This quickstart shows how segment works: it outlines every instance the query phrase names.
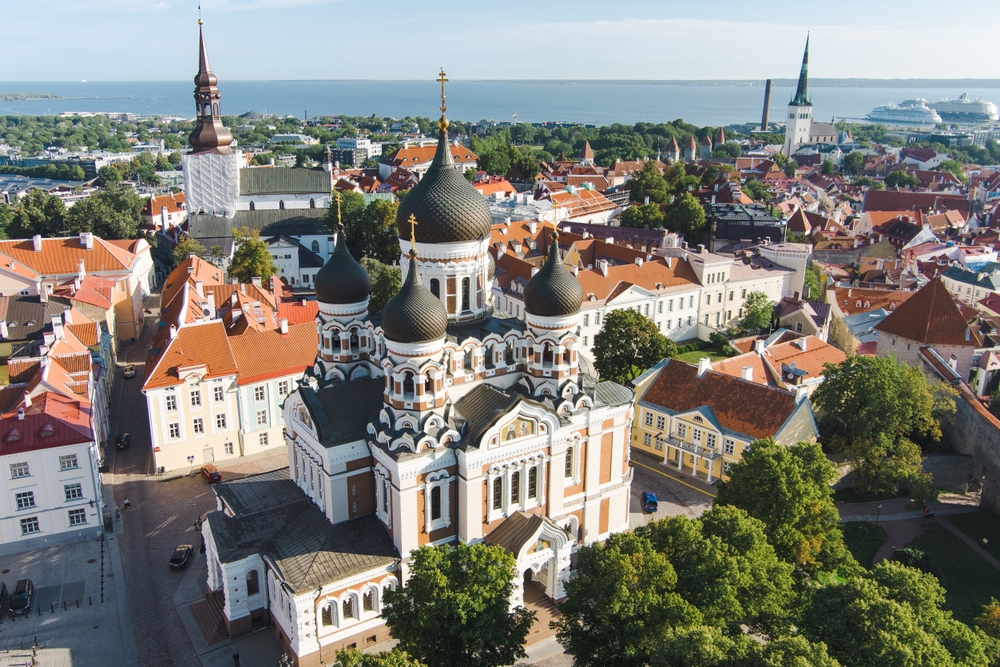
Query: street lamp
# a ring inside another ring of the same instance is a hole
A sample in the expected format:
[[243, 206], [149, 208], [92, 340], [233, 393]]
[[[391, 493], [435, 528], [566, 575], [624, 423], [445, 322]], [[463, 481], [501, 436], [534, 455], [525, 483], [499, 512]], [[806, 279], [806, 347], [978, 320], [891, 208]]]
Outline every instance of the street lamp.
[[882, 506], [880, 502], [877, 506], [877, 517], [875, 526], [878, 527], [880, 518], [880, 514]]

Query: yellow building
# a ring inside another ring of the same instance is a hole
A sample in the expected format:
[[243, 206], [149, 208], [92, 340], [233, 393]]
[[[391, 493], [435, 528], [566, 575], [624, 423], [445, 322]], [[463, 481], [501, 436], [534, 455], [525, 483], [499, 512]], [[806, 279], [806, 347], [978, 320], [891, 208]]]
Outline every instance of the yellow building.
[[819, 434], [806, 391], [795, 392], [756, 383], [712, 370], [707, 357], [697, 366], [670, 359], [664, 360], [635, 380], [636, 400], [631, 443], [632, 449], [660, 459], [666, 464], [709, 483], [727, 479], [731, 465], [741, 460], [742, 453], [754, 440], [771, 437], [780, 444], [790, 445], [803, 441], [814, 441]]

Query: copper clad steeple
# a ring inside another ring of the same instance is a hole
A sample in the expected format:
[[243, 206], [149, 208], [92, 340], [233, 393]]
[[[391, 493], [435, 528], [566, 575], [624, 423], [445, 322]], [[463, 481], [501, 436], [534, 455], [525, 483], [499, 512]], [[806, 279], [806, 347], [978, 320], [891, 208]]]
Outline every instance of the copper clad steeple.
[[233, 140], [232, 134], [222, 123], [220, 103], [220, 94], [216, 86], [217, 77], [211, 72], [201, 22], [199, 18], [199, 69], [194, 79], [196, 86], [194, 93], [197, 113], [196, 125], [189, 137], [189, 142], [194, 149], [193, 153], [210, 153], [227, 154], [231, 153], [230, 145]]

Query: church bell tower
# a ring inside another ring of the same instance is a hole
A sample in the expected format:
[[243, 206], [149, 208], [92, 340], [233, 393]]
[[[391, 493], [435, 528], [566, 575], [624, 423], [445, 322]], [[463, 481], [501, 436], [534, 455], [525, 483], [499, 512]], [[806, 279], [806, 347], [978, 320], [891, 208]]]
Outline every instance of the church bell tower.
[[789, 158], [803, 144], [809, 143], [812, 117], [812, 105], [808, 95], [808, 73], [809, 37], [807, 37], [801, 68], [795, 95], [789, 103], [785, 134], [784, 154]]

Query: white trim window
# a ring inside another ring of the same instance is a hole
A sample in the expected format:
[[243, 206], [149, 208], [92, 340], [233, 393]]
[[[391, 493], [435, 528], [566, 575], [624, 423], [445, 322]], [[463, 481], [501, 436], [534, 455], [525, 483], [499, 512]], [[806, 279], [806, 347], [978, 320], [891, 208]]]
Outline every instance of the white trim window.
[[23, 518], [20, 521], [21, 534], [24, 535], [36, 534], [41, 532], [38, 517], [36, 516]]
[[179, 439], [181, 437], [180, 426], [179, 422], [173, 422], [168, 425], [169, 434], [169, 438], [173, 440]]
[[656, 426], [657, 430], [662, 431], [666, 428], [666, 418], [662, 415], [657, 415], [656, 420]]
[[217, 385], [213, 387], [213, 396], [215, 402], [220, 402], [224, 401], [225, 397], [225, 393], [224, 389], [221, 385]]
[[268, 422], [267, 413], [267, 409], [257, 410], [255, 418], [257, 426], [266, 426]]
[[192, 429], [194, 434], [199, 435], [203, 435], [205, 432], [204, 426], [204, 422], [203, 418], [198, 417], [193, 419]]
[[677, 437], [682, 440], [686, 437], [687, 425], [680, 421], [677, 425]]
[[87, 524], [86, 509], [78, 508], [80, 509], [75, 509], [69, 510], [68, 515], [69, 526], [73, 527]]
[[424, 498], [425, 528], [426, 533], [443, 528], [449, 527], [451, 523], [450, 508], [450, 486], [452, 479], [446, 471], [438, 471], [427, 476], [426, 480]]
[[167, 393], [165, 396], [165, 407], [168, 412], [172, 412], [177, 411], [177, 398], [175, 394], [171, 393]]
[[15, 493], [16, 510], [22, 510], [36, 507], [36, 505], [33, 491], [26, 491], [26, 492]]
[[728, 438], [724, 440], [724, 453], [727, 455], [734, 455], [735, 451], [735, 441]]
[[30, 475], [29, 462], [19, 462], [10, 464], [11, 479], [17, 479], [31, 476]]
[[201, 407], [202, 403], [201, 398], [201, 391], [197, 389], [193, 389], [190, 393], [190, 403], [192, 407]]
[[261, 402], [265, 400], [265, 388], [262, 384], [254, 387], [254, 402]]
[[76, 483], [74, 484], [70, 484], [64, 485], [65, 500], [68, 502], [75, 500], [83, 499], [82, 483]]
[[700, 445], [702, 441], [703, 431], [699, 428], [693, 428], [692, 433], [692, 440], [696, 445]]
[[77, 454], [70, 454], [68, 455], [62, 455], [58, 458], [60, 467], [60, 471], [70, 470], [79, 468], [78, 459]]
[[216, 415], [216, 429], [221, 431], [227, 429], [227, 418], [225, 413], [221, 413]]
[[713, 433], [706, 433], [706, 448], [714, 450], [717, 444], [717, 435]]
[[654, 414], [650, 411], [646, 409], [644, 418], [644, 422], [647, 427], [652, 427], [654, 422]]
[[289, 393], [289, 380], [282, 380], [278, 382], [278, 395], [281, 397], [286, 397]]

